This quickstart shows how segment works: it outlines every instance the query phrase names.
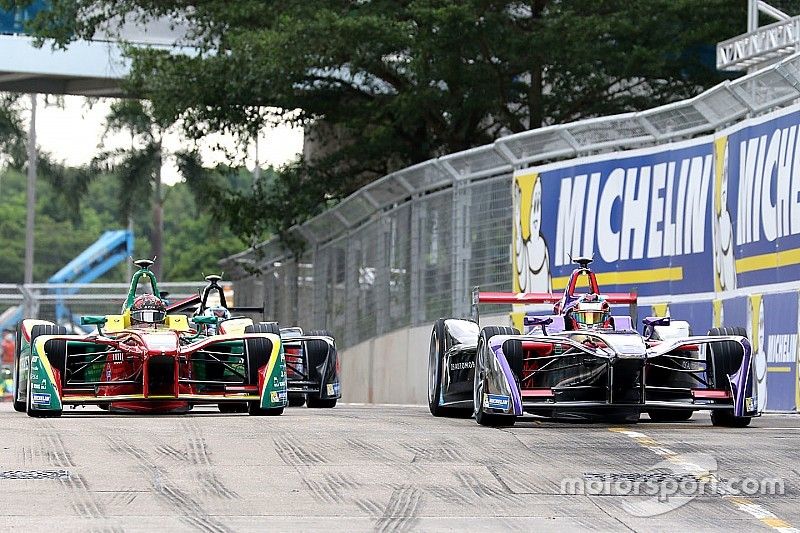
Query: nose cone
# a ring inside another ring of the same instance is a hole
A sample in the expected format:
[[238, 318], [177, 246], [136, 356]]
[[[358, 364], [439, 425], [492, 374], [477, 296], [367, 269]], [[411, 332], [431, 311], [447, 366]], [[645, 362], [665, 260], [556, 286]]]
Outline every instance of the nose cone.
[[617, 334], [608, 336], [608, 342], [618, 356], [627, 358], [634, 357], [639, 357], [644, 358], [646, 355], [646, 346], [642, 337], [637, 334]]
[[163, 332], [159, 332], [145, 333], [141, 335], [142, 340], [149, 352], [159, 354], [163, 353], [167, 354], [176, 353], [178, 348], [178, 338], [174, 331], [165, 331]]

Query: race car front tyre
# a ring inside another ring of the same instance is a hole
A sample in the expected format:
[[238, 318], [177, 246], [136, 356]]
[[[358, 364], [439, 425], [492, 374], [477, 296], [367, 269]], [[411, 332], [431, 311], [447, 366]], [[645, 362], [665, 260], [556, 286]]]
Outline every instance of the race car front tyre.
[[218, 409], [220, 413], [224, 413], [228, 414], [233, 413], [244, 413], [248, 412], [248, 406], [246, 402], [223, 402], [218, 404]]
[[[272, 346], [269, 340], [261, 338], [253, 338], [249, 339], [245, 339], [245, 352], [247, 367], [247, 383], [250, 385], [258, 385], [259, 378], [258, 373], [259, 369], [269, 363], [269, 359], [272, 351]], [[261, 323], [246, 326], [244, 330], [244, 334], [253, 333], [275, 333], [274, 329], [277, 327], [277, 323]]]
[[285, 407], [271, 408], [264, 409], [260, 407], [258, 402], [248, 402], [248, 414], [251, 416], [278, 416], [282, 414]]
[[306, 404], [306, 395], [303, 393], [290, 393], [286, 396], [288, 396], [288, 407], [300, 407]]
[[[248, 384], [253, 385], [258, 385], [259, 379], [258, 372], [260, 368], [268, 364], [272, 350], [272, 346], [269, 340], [260, 338], [245, 340], [245, 349], [247, 368], [247, 374]], [[260, 408], [260, 401], [251, 401], [247, 403], [247, 411], [250, 416], [274, 416], [282, 414], [284, 407], [264, 409]], [[271, 333], [279, 335], [279, 331], [278, 324], [274, 322], [267, 322], [246, 326], [243, 333]]]
[[[46, 354], [52, 368], [58, 369], [61, 375], [62, 386], [66, 381], [66, 367], [67, 345], [66, 340], [53, 340], [46, 343]], [[36, 340], [39, 336], [46, 335], [66, 335], [67, 331], [65, 327], [48, 324], [38, 324], [31, 328], [30, 336], [31, 354], [33, 354], [33, 347]], [[58, 417], [62, 415], [62, 410], [41, 410], [33, 408], [32, 387], [30, 379], [31, 374], [29, 370], [28, 376], [27, 391], [26, 413], [29, 417]], [[57, 387], [57, 384], [52, 384]]]
[[14, 364], [13, 385], [14, 389], [13, 402], [13, 407], [16, 412], [26, 412], [26, 400], [18, 400], [20, 389], [21, 391], [19, 372], [19, 367], [21, 344], [22, 337], [21, 332], [21, 324], [19, 324], [16, 329], [16, 338], [15, 351]]
[[440, 318], [435, 322], [432, 330], [429, 350], [428, 371], [428, 398], [429, 410], [433, 416], [442, 417], [468, 418], [472, 416], [472, 409], [466, 408], [459, 408], [440, 406], [440, 400], [443, 395], [442, 391], [443, 381], [443, 372], [444, 358], [446, 349], [444, 340], [445, 338], [445, 319]]
[[[716, 388], [729, 387], [729, 376], [738, 371], [742, 360], [742, 350], [740, 345], [735, 342], [720, 343], [710, 344], [707, 357], [707, 366], [713, 369], [712, 376], [712, 383]], [[741, 428], [746, 427], [751, 423], [751, 417], [735, 417], [732, 409], [711, 411], [711, 421], [713, 426]], [[709, 329], [708, 336], [727, 336], [731, 335], [747, 337], [744, 327], [724, 327]]]
[[713, 426], [721, 427], [742, 428], [749, 426], [752, 417], [735, 417], [732, 409], [727, 409], [725, 410], [715, 410], [711, 412], [711, 421]]
[[323, 399], [317, 398], [312, 395], [309, 395], [306, 400], [306, 404], [308, 408], [332, 408], [336, 406], [337, 400], [336, 398], [328, 399]]
[[647, 412], [651, 420], [655, 422], [678, 422], [690, 420], [693, 414], [693, 411], [689, 409], [662, 409], [658, 410], [652, 410]]
[[[512, 414], [491, 414], [483, 412], [483, 401], [486, 379], [486, 358], [492, 356], [488, 344], [489, 339], [496, 335], [520, 335], [515, 328], [499, 326], [486, 326], [480, 331], [476, 352], [476, 359], [473, 392], [473, 399], [475, 418], [479, 425], [491, 427], [509, 427], [515, 424], [517, 417]], [[515, 374], [515, 380], [520, 378]]]

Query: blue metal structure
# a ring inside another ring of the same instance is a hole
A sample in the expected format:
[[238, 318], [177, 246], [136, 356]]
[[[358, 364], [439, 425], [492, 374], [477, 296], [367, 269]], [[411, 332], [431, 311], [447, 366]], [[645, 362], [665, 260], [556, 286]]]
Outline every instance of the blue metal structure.
[[[59, 284], [69, 283], [78, 284], [89, 283], [101, 276], [133, 254], [134, 244], [133, 232], [126, 230], [112, 230], [104, 232], [99, 239], [52, 276], [48, 279], [48, 283]], [[72, 320], [67, 306], [63, 299], [57, 299], [55, 307], [56, 323], [61, 324]], [[77, 287], [67, 289], [56, 289], [55, 294], [60, 295], [73, 294], [78, 291]]]

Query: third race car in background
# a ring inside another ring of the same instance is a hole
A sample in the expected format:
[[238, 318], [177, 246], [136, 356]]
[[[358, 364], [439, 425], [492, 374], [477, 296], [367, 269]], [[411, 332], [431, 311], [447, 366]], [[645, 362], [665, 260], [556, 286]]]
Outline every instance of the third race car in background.
[[[510, 426], [525, 412], [546, 416], [583, 418], [635, 422], [644, 411], [655, 421], [687, 421], [695, 410], [710, 410], [713, 425], [743, 427], [762, 411], [756, 391], [752, 350], [742, 328], [714, 328], [706, 336], [691, 336], [689, 324], [666, 317], [644, 318], [644, 336], [636, 332], [632, 316], [611, 316], [610, 304], [636, 304], [636, 294], [601, 294], [594, 274], [589, 268], [590, 259], [580, 259], [563, 294], [535, 293], [522, 294], [473, 292], [473, 320], [451, 318], [439, 319], [434, 325], [430, 342], [428, 395], [430, 412], [436, 416], [474, 416], [481, 426]], [[479, 303], [514, 304], [555, 303], [552, 316], [524, 316], [525, 335], [511, 327], [478, 326], [477, 307]], [[579, 280], [587, 282], [587, 293], [579, 294], [576, 290]]]
[[[288, 401], [288, 406], [300, 406], [305, 403], [309, 408], [333, 408], [341, 396], [339, 376], [339, 360], [335, 341], [332, 334], [326, 330], [310, 330], [305, 333], [301, 327], [280, 327], [277, 322], [261, 322], [260, 326], [269, 332], [280, 336], [286, 362]], [[253, 324], [253, 320], [245, 316], [237, 316], [237, 313], [264, 314], [261, 307], [243, 307], [229, 306], [220, 282], [222, 276], [210, 275], [206, 277], [207, 284], [199, 294], [171, 305], [170, 312], [193, 312], [193, 321], [202, 324], [201, 332], [206, 335], [231, 334]], [[220, 410], [243, 410], [244, 406], [220, 404]]]

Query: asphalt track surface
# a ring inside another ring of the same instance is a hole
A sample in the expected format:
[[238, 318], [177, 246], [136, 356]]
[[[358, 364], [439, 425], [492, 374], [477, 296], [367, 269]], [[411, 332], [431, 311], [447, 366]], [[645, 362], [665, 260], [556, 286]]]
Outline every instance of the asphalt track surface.
[[[28, 531], [465, 531], [531, 531], [535, 530], [670, 531], [693, 530], [789, 531], [800, 524], [800, 415], [771, 415], [757, 419], [749, 429], [713, 428], [707, 415], [697, 414], [690, 422], [671, 424], [643, 422], [629, 426], [571, 423], [528, 417], [511, 429], [483, 429], [470, 419], [438, 419], [421, 407], [339, 405], [333, 410], [288, 409], [282, 417], [225, 416], [205, 407], [188, 415], [159, 417], [114, 415], [90, 408], [68, 411], [59, 419], [31, 419], [3, 403], [0, 407], [0, 512], [4, 528]], [[738, 478], [781, 478], [783, 495], [735, 495], [722, 485]], [[684, 496], [672, 495], [677, 482], [718, 480], [699, 495], [690, 482], [683, 485]], [[632, 494], [634, 481], [660, 491], [661, 499], [652, 492]], [[569, 479], [594, 495], [570, 494]]]

